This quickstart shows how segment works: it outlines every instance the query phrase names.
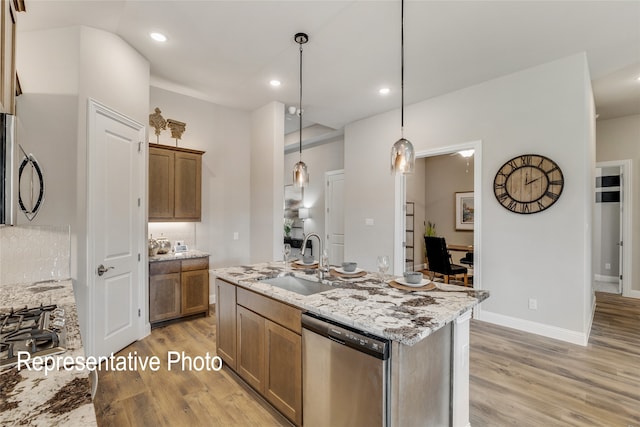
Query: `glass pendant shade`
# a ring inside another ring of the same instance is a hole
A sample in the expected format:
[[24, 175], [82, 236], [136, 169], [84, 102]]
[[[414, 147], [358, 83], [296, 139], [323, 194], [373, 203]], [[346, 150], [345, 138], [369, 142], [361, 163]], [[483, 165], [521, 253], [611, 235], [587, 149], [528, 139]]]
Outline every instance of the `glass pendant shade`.
[[293, 171], [293, 177], [294, 185], [299, 188], [306, 187], [309, 182], [309, 176], [305, 162], [300, 161], [295, 164]]
[[405, 138], [401, 138], [393, 144], [391, 152], [391, 171], [394, 173], [398, 173], [405, 174], [413, 172], [415, 161], [415, 153], [414, 148], [411, 142]]

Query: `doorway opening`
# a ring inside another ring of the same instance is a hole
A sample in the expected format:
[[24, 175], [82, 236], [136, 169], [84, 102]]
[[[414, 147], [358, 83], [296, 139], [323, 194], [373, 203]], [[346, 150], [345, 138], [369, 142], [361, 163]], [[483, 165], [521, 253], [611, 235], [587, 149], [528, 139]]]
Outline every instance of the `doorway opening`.
[[[453, 263], [460, 264], [460, 259], [469, 256], [474, 264], [468, 269], [473, 278], [473, 287], [481, 290], [481, 171], [481, 141], [474, 141], [416, 153], [416, 168], [413, 176], [396, 176], [396, 197], [395, 208], [396, 222], [394, 249], [394, 274], [401, 275], [407, 270], [419, 271], [425, 269], [425, 246], [424, 237], [427, 226], [431, 223], [436, 235], [444, 237], [449, 247]], [[473, 155], [465, 158], [459, 152], [473, 149]], [[471, 197], [472, 205], [468, 203]]]
[[630, 160], [600, 162], [596, 164], [595, 196], [593, 238], [593, 276], [592, 285], [594, 290], [624, 295], [628, 292], [626, 284], [631, 277], [631, 263], [628, 255], [631, 242], [630, 212], [631, 208], [629, 201], [631, 180]]

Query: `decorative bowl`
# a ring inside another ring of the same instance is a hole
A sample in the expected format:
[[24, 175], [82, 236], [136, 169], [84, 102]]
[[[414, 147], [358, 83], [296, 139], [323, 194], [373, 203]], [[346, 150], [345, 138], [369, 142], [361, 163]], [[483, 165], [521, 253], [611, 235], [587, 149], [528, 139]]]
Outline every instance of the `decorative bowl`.
[[155, 240], [159, 244], [157, 253], [160, 254], [165, 254], [170, 252], [172, 246], [170, 241], [165, 237], [161, 237]]
[[408, 271], [404, 273], [404, 278], [407, 283], [413, 284], [417, 284], [421, 282], [423, 278], [423, 273], [419, 272]]
[[357, 264], [356, 262], [343, 262], [342, 265], [342, 269], [346, 272], [353, 272], [356, 270]]

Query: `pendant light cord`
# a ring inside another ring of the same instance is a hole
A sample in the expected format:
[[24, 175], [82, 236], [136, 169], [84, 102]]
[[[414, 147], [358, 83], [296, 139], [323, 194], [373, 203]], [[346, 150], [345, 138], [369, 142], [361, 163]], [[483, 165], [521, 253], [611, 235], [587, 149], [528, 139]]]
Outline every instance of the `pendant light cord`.
[[303, 77], [303, 64], [302, 66], [303, 58], [303, 48], [301, 43], [299, 48], [300, 54], [300, 63], [299, 82], [300, 86], [299, 101], [299, 112], [298, 110], [299, 118], [299, 150], [300, 160], [301, 162], [302, 144], [302, 99]]
[[404, 0], [401, 0], [401, 137], [404, 138]]

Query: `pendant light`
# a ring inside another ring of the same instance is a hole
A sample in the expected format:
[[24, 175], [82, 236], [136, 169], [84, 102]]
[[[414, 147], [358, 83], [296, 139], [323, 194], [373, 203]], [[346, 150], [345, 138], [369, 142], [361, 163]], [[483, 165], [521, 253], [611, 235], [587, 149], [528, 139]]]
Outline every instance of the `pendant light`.
[[300, 155], [299, 162], [296, 163], [293, 170], [293, 176], [294, 186], [298, 188], [307, 187], [309, 180], [309, 176], [306, 165], [302, 160], [302, 116], [303, 112], [302, 107], [302, 82], [303, 70], [302, 65], [303, 53], [303, 49], [302, 45], [308, 43], [308, 35], [304, 33], [297, 33], [294, 37], [295, 42], [299, 44], [300, 61], [299, 80], [300, 85], [298, 114], [299, 118], [299, 151]]
[[403, 174], [412, 173], [415, 165], [415, 153], [413, 145], [410, 141], [404, 138], [404, 0], [401, 0], [401, 138], [394, 143], [391, 152], [391, 171], [396, 174]]

